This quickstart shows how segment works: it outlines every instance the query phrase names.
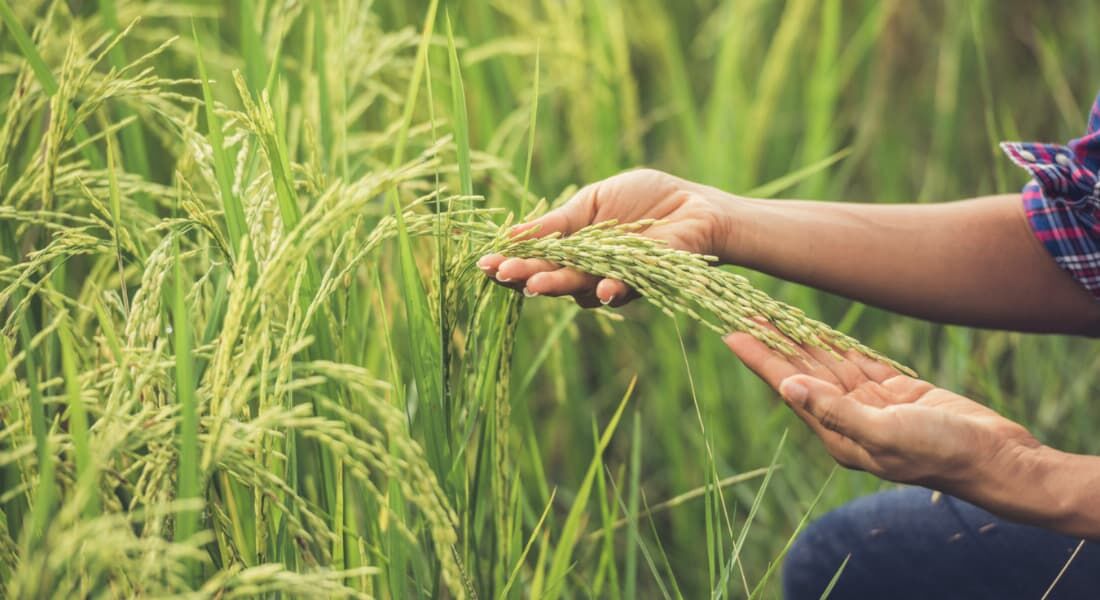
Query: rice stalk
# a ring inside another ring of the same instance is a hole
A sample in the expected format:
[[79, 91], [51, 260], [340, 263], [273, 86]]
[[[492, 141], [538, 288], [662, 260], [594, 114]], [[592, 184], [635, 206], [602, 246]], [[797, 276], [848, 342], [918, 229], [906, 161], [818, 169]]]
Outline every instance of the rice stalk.
[[812, 345], [839, 356], [838, 351], [853, 350], [872, 359], [884, 362], [905, 373], [913, 374], [912, 370], [866, 346], [857, 340], [807, 316], [802, 310], [774, 299], [752, 285], [744, 276], [712, 266], [719, 258], [676, 249], [638, 233], [657, 221], [645, 220], [622, 224], [612, 220], [588, 226], [568, 236], [555, 233], [542, 237], [510, 237], [493, 224], [471, 223], [464, 225], [468, 232], [483, 242], [477, 254], [496, 253], [522, 258], [540, 258], [597, 275], [622, 280], [671, 317], [678, 313], [689, 317], [721, 335], [737, 332], [748, 333], [772, 349], [793, 357], [800, 355], [793, 343]]

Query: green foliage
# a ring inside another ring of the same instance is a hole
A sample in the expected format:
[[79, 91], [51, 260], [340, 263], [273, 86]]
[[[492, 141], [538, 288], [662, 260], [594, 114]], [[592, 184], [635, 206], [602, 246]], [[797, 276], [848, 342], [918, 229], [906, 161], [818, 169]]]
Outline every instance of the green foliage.
[[[525, 300], [484, 280], [474, 264], [483, 242], [546, 197], [558, 203], [584, 182], [644, 163], [735, 192], [884, 202], [938, 200], [1014, 189], [1021, 181], [995, 153], [995, 142], [1008, 137], [1067, 138], [1078, 134], [1099, 72], [1093, 3], [1082, 0], [1051, 9], [1024, 2], [737, 1], [469, 2], [428, 2], [107, 0], [93, 3], [0, 1], [0, 578], [5, 597], [544, 597], [774, 597], [781, 554], [813, 514], [882, 485], [860, 474], [837, 470], [810, 435], [728, 352], [711, 329], [640, 302], [621, 312], [585, 311], [553, 299]], [[1043, 441], [1076, 452], [1098, 452], [1095, 360], [1086, 341], [931, 326], [748, 273], [752, 287], [1034, 427]]]

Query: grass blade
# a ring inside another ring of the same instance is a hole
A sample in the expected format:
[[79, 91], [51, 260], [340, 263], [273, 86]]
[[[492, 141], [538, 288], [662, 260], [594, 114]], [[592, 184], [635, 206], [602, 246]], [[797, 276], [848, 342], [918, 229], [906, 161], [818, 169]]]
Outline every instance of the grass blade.
[[26, 31], [22, 26], [6, 0], [0, 0], [0, 16], [23, 55], [30, 65], [40, 84], [50, 97], [59, 91], [59, 86], [51, 71], [37, 50]]
[[[633, 415], [633, 424], [628, 487], [627, 492], [627, 504], [624, 517], [629, 525], [628, 532], [628, 540], [635, 540], [640, 539], [638, 529], [641, 469], [642, 458], [641, 415], [636, 409]], [[625, 552], [624, 596], [628, 598], [637, 597], [637, 543], [628, 543]]]
[[[430, 303], [417, 267], [411, 239], [404, 217], [398, 190], [392, 187], [389, 194], [392, 213], [397, 222], [397, 242], [400, 265], [400, 281], [404, 296], [410, 346], [413, 352], [412, 369], [421, 401], [426, 404], [424, 409], [417, 411], [417, 421], [427, 428], [425, 435], [430, 464], [442, 481], [446, 481], [449, 450], [446, 449], [449, 433], [434, 406], [442, 403], [443, 382], [440, 377], [442, 357]], [[424, 22], [416, 59], [406, 95], [403, 116], [395, 143], [391, 165], [396, 168], [402, 163], [420, 85], [427, 62], [427, 53], [439, 0], [433, 0], [430, 4]]]
[[[127, 170], [138, 174], [147, 179], [151, 177], [151, 169], [149, 164], [147, 147], [145, 141], [141, 121], [137, 119], [137, 114], [130, 106], [123, 106], [120, 110], [121, 119], [135, 117], [134, 123], [122, 129], [122, 136], [123, 154], [126, 159], [125, 163]], [[121, 31], [118, 21], [115, 0], [100, 0], [99, 5], [101, 16], [107, 29], [117, 34]], [[120, 70], [127, 66], [126, 52], [121, 42], [111, 49], [108, 57], [113, 68]], [[139, 201], [146, 210], [151, 212], [156, 208], [147, 196], [143, 194], [138, 197]]]
[[819, 598], [822, 600], [827, 599], [831, 594], [850, 559], [852, 555], [848, 554], [844, 559], [836, 572], [831, 579]]
[[434, 26], [438, 5], [438, 0], [432, 0], [429, 4], [426, 14], [415, 61], [406, 92], [403, 111], [399, 128], [396, 134], [391, 163], [391, 167], [395, 168], [403, 162], [405, 148], [408, 141], [410, 127], [416, 106], [419, 89], [427, 62], [427, 54]]
[[724, 596], [730, 574], [734, 565], [739, 564], [740, 554], [756, 514], [764, 498], [764, 494], [768, 487], [772, 475], [778, 466], [778, 459], [785, 445], [788, 433], [785, 429], [777, 445], [771, 462], [751, 506], [740, 533], [734, 544], [729, 561], [724, 569], [718, 585], [712, 592], [712, 598], [720, 598]]
[[593, 456], [564, 523], [559, 541], [554, 551], [547, 579], [553, 587], [547, 591], [546, 597], [552, 600], [560, 595], [563, 581], [568, 570], [577, 544], [580, 539], [582, 519], [585, 513], [597, 471], [602, 463], [602, 457], [615, 431], [628, 402], [632, 395], [638, 378], [633, 377], [618, 406], [599, 439]]
[[750, 600], [762, 594], [769, 580], [779, 566], [797, 537], [801, 532], [810, 518], [836, 473], [839, 467], [834, 466], [801, 518], [794, 531], [788, 538], [786, 543], [781, 551], [770, 563], [767, 570], [758, 580], [750, 596]]
[[[524, 192], [530, 192], [530, 180], [537, 128], [537, 121], [539, 104], [541, 61], [541, 43], [536, 46], [532, 93], [532, 100], [530, 120], [528, 128], [528, 143], [524, 169], [523, 188]], [[521, 212], [526, 210], [526, 204], [521, 207]], [[528, 201], [525, 196], [524, 202]]]
[[229, 250], [234, 258], [241, 259], [235, 255], [241, 249], [241, 239], [248, 235], [245, 215], [242, 203], [233, 190], [232, 179], [233, 175], [228, 156], [225, 150], [221, 121], [217, 114], [208, 76], [202, 53], [202, 43], [199, 38], [197, 31], [192, 21], [192, 32], [196, 49], [196, 60], [200, 78], [208, 130], [208, 138], [213, 151], [215, 176], [217, 180], [228, 231], [230, 244]]
[[320, 124], [320, 138], [319, 142], [322, 164], [328, 167], [330, 163], [334, 135], [333, 131], [328, 73], [327, 39], [325, 25], [324, 2], [319, 0], [312, 3], [312, 12], [311, 17], [314, 27], [313, 38], [318, 97], [318, 109]]
[[750, 190], [746, 195], [763, 198], [771, 198], [783, 191], [793, 187], [835, 164], [849, 155], [851, 151], [848, 147], [807, 166]]
[[85, 517], [95, 517], [99, 512], [99, 500], [95, 487], [97, 474], [93, 462], [89, 439], [89, 426], [87, 414], [81, 396], [77, 359], [70, 327], [65, 320], [59, 324], [58, 332], [69, 417], [69, 431], [73, 441], [76, 457], [76, 469], [78, 486], [90, 496], [84, 508]]
[[447, 14], [446, 18], [450, 80], [452, 97], [453, 123], [457, 153], [458, 167], [460, 182], [460, 193], [465, 196], [471, 196], [473, 192], [470, 157], [470, 146], [468, 120], [464, 87], [461, 74], [461, 68], [456, 48], [450, 17]]
[[[199, 465], [198, 411], [195, 387], [192, 351], [192, 333], [186, 294], [187, 287], [180, 252], [179, 233], [173, 241], [174, 257], [172, 301], [173, 329], [177, 402], [180, 406], [178, 482], [178, 499], [189, 499], [201, 497]], [[199, 515], [197, 510], [183, 510], [178, 517], [174, 539], [181, 541], [189, 539], [199, 529]]]
[[502, 589], [499, 595], [500, 598], [506, 598], [512, 586], [515, 582], [526, 559], [539, 534], [548, 515], [552, 507], [556, 493], [556, 489], [551, 492], [549, 500], [533, 529], [525, 546], [505, 585]]
[[245, 60], [247, 80], [249, 88], [254, 94], [263, 89], [267, 68], [265, 63], [263, 43], [259, 32], [256, 28], [256, 12], [254, 0], [238, 0], [241, 53]]
[[[47, 428], [48, 419], [39, 381], [38, 367], [29, 314], [24, 309], [20, 323], [20, 340], [25, 354], [24, 363], [26, 382], [29, 394], [30, 423], [35, 443], [39, 480], [31, 512], [31, 527], [25, 534], [29, 546], [33, 546], [45, 533], [55, 504], [58, 498], [57, 486], [54, 479], [55, 469], [55, 458], [49, 441]], [[21, 290], [16, 296], [17, 301], [22, 298]]]

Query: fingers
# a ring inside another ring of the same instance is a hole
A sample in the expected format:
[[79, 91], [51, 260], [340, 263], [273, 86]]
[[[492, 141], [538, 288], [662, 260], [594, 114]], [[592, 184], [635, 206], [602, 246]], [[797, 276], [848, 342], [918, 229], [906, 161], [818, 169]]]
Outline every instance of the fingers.
[[595, 293], [602, 304], [616, 307], [624, 305], [637, 297], [637, 295], [631, 288], [621, 281], [614, 279], [605, 278], [600, 281], [596, 287]]
[[827, 350], [810, 344], [804, 344], [803, 349], [821, 365], [823, 371], [828, 372], [832, 381], [841, 385], [842, 389], [849, 390], [853, 389], [861, 383], [868, 380], [867, 376], [857, 363], [841, 359]]
[[781, 395], [789, 404], [803, 409], [826, 429], [837, 433], [852, 440], [860, 445], [868, 441], [880, 439], [888, 424], [879, 409], [857, 400], [836, 386], [820, 379], [804, 375], [795, 375], [782, 381], [778, 388]]
[[[532, 221], [514, 226], [509, 233], [517, 238], [526, 235], [532, 237], [541, 237], [557, 232], [565, 236], [589, 224], [593, 216], [593, 186], [585, 186], [563, 205]], [[547, 261], [541, 261], [544, 265], [538, 267], [533, 263], [516, 263], [507, 265], [503, 283], [525, 279], [536, 272], [550, 270], [546, 267]], [[524, 260], [522, 259], [511, 259], [499, 254], [489, 254], [478, 260], [478, 266], [486, 275], [499, 281], [498, 275], [499, 269], [511, 260]]]
[[574, 295], [592, 295], [600, 278], [586, 273], [569, 268], [559, 268], [552, 271], [545, 271], [536, 273], [526, 280], [526, 289], [529, 294], [553, 296]]
[[829, 453], [840, 465], [854, 469], [869, 470], [874, 464], [868, 452], [852, 440], [831, 429], [826, 428], [819, 419], [805, 409], [804, 405], [792, 401], [785, 395], [784, 399], [793, 412], [819, 437]]
[[807, 360], [792, 359], [774, 350], [747, 333], [734, 333], [725, 338], [727, 345], [754, 373], [779, 392], [790, 407], [822, 440], [830, 454], [843, 466], [864, 470], [874, 470], [877, 464], [860, 442], [869, 438], [878, 441], [885, 430], [879, 414], [869, 411], [878, 411], [875, 407], [886, 402], [871, 402], [864, 404], [845, 394], [844, 390], [831, 380], [836, 376], [815, 359], [807, 356]]
[[498, 254], [492, 254], [481, 258], [477, 264], [485, 274], [496, 282], [510, 288], [524, 291], [527, 296], [541, 295], [552, 296], [575, 295], [580, 303], [580, 296], [586, 296], [582, 304], [619, 307], [637, 298], [637, 294], [622, 281], [597, 277], [569, 268], [563, 268], [553, 262], [539, 259], [508, 258]]
[[498, 268], [507, 258], [499, 254], [489, 254], [479, 259], [477, 263], [478, 268], [482, 270], [488, 277], [495, 278]]
[[887, 364], [871, 358], [855, 350], [849, 350], [844, 353], [845, 358], [858, 366], [863, 372], [868, 379], [881, 383], [893, 377], [900, 375], [899, 371], [893, 367]]
[[540, 273], [555, 271], [561, 268], [558, 264], [546, 260], [538, 259], [508, 258], [499, 263], [495, 275], [496, 280], [503, 283], [515, 282], [522, 283], [526, 282], [533, 276]]
[[834, 347], [833, 353], [824, 348], [805, 343], [802, 348], [825, 368], [831, 372], [844, 388], [850, 390], [867, 381], [881, 382], [900, 373], [897, 370], [886, 364], [870, 358], [855, 350], [842, 351]]
[[774, 389], [778, 390], [780, 383], [787, 378], [803, 372], [789, 358], [773, 350], [750, 334], [738, 332], [728, 335], [724, 339], [727, 345], [747, 367]]
[[[603, 305], [620, 306], [632, 300], [637, 295], [621, 281], [602, 278], [558, 265], [549, 261], [534, 259], [509, 258], [496, 253], [482, 257], [478, 262], [479, 268], [488, 276], [507, 287], [523, 291], [528, 296], [542, 295], [551, 296], [572, 295], [581, 306], [596, 307]], [[568, 201], [560, 207], [530, 222], [518, 225], [511, 230], [511, 235], [541, 237], [555, 232], [568, 235], [592, 223], [595, 217], [595, 193], [598, 183], [581, 189]]]
[[510, 258], [497, 254], [490, 254], [481, 258], [476, 264], [487, 276], [506, 287], [522, 291], [529, 296], [541, 295], [552, 296], [575, 295], [581, 305], [609, 306], [616, 307], [624, 305], [637, 297], [636, 293], [622, 281], [597, 277], [569, 268], [564, 268], [550, 261], [539, 259]]
[[600, 279], [572, 269], [562, 267], [550, 261], [539, 259], [508, 258], [498, 255], [489, 255], [479, 260], [478, 265], [484, 273], [498, 283], [517, 291], [521, 290], [528, 296], [544, 295], [551, 296], [574, 295], [591, 295]]
[[884, 380], [882, 383], [882, 387], [893, 396], [893, 403], [909, 403], [914, 402], [935, 389], [934, 385], [922, 380], [899, 374]]

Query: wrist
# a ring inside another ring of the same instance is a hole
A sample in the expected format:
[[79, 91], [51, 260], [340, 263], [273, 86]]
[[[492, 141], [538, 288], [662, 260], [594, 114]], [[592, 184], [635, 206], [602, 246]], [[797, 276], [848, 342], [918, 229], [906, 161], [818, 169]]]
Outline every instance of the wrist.
[[1100, 457], [1083, 455], [1060, 451], [1043, 445], [1035, 451], [1036, 474], [1035, 487], [1042, 489], [1032, 506], [1042, 510], [1038, 524], [1071, 535], [1093, 539], [1100, 539], [1100, 510], [1097, 503], [1097, 495], [1100, 490]]
[[1029, 446], [1013, 441], [1008, 441], [986, 459], [972, 460], [983, 455], [983, 452], [974, 452], [964, 468], [955, 473], [944, 482], [945, 491], [987, 508], [1006, 517], [1024, 520], [1034, 519], [1034, 515], [1027, 516], [1030, 506], [1043, 504], [1039, 496], [1046, 493], [1046, 487], [1037, 483], [1045, 481], [1052, 462], [1047, 455], [1047, 448], [1041, 445]]
[[960, 482], [957, 496], [984, 507], [997, 514], [1016, 521], [1053, 530], [1070, 535], [1100, 539], [1100, 511], [1096, 510], [1095, 495], [1100, 488], [1100, 458], [1066, 453], [1048, 446], [1016, 444], [1002, 450], [993, 464], [967, 476], [964, 482]]
[[754, 223], [759, 224], [761, 220], [760, 200], [724, 193], [717, 203], [721, 208], [719, 215], [719, 223], [713, 245], [715, 254], [724, 263], [750, 267], [755, 265], [756, 248]]

